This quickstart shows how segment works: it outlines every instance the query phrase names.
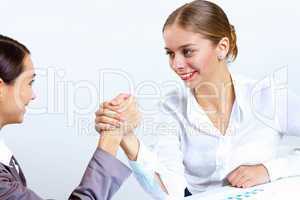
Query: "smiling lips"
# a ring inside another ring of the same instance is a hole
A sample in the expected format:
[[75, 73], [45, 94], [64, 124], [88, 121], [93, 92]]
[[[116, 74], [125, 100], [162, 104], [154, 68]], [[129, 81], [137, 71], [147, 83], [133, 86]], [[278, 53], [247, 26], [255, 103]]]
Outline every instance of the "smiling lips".
[[194, 71], [192, 72], [183, 74], [179, 74], [179, 76], [180, 76], [182, 80], [187, 81], [193, 78], [193, 77], [197, 72], [198, 71]]

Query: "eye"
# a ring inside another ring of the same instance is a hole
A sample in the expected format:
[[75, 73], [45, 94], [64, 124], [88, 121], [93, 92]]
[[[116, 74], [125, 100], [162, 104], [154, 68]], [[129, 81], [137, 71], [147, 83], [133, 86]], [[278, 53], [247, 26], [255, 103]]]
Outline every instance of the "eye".
[[174, 58], [174, 53], [171, 51], [167, 50], [166, 52], [166, 56], [167, 54], [170, 58]]
[[189, 49], [183, 49], [183, 51], [182, 51], [184, 56], [187, 57], [191, 57], [193, 52], [193, 50]]
[[31, 86], [32, 86], [35, 80], [31, 80], [29, 84]]

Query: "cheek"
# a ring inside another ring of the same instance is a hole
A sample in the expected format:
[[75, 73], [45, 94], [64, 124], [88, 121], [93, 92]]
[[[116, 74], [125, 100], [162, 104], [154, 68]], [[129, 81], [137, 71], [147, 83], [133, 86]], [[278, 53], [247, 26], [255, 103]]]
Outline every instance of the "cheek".
[[19, 110], [23, 108], [19, 106], [22, 105], [21, 97], [20, 96], [20, 92], [18, 95], [13, 89], [9, 91], [7, 95], [7, 99], [6, 104], [5, 103], [8, 112], [11, 113], [16, 114], [14, 113], [21, 111]]
[[21, 91], [20, 96], [22, 103], [24, 103], [24, 104], [28, 102], [31, 98], [32, 94], [30, 89], [26, 88], [25, 88]]
[[29, 95], [30, 97], [30, 92], [28, 88], [25, 86], [23, 85], [18, 88], [16, 88], [15, 93], [15, 100], [18, 105], [24, 107], [22, 106], [28, 102]]
[[210, 52], [206, 52], [206, 54], [201, 55], [198, 59], [198, 63], [197, 63], [200, 69], [203, 73], [210, 71], [211, 67], [214, 62], [215, 55], [213, 51], [208, 51]]

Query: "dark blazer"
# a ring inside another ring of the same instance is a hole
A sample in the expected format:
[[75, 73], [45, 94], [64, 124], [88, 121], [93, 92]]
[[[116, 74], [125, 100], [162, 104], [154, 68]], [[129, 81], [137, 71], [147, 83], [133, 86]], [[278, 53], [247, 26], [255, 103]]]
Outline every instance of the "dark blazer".
[[[115, 193], [120, 187], [126, 178], [128, 178], [131, 172], [126, 166], [114, 157], [102, 150], [97, 149], [94, 154], [87, 167], [85, 172], [79, 185], [70, 195], [69, 200], [109, 200]], [[26, 181], [25, 177], [21, 169], [16, 160], [12, 157], [12, 165], [8, 166], [0, 163], [0, 200], [41, 200], [42, 198], [38, 196], [35, 192], [27, 188]], [[18, 172], [14, 164], [18, 166], [19, 170]]]

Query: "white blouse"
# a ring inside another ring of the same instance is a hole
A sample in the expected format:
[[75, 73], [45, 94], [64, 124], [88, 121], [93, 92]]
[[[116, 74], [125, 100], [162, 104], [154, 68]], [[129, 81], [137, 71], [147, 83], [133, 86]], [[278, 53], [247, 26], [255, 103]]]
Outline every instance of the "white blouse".
[[7, 146], [2, 138], [0, 136], [0, 162], [5, 165], [8, 166], [10, 166], [10, 162], [13, 155], [11, 151]]
[[[194, 194], [225, 185], [227, 175], [236, 168], [241, 165], [263, 164], [267, 169], [272, 181], [282, 177], [300, 175], [300, 153], [296, 150], [282, 157], [278, 156], [278, 145], [283, 135], [293, 135], [300, 136], [300, 99], [287, 90], [287, 86], [271, 76], [259, 81], [250, 80], [231, 73], [236, 98], [234, 102], [228, 127], [224, 136], [222, 135], [209, 119], [206, 113], [197, 102], [191, 90], [175, 91], [167, 95], [161, 105], [161, 112], [156, 120], [152, 122], [159, 136], [155, 149], [150, 149], [141, 142], [137, 160], [130, 163], [135, 176], [143, 188], [155, 199], [181, 199], [184, 195], [184, 190], [186, 186], [190, 192]], [[154, 178], [154, 172], [159, 174], [169, 194], [168, 196], [161, 190]]]

